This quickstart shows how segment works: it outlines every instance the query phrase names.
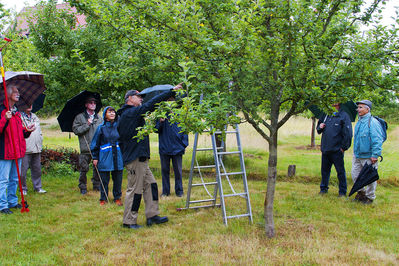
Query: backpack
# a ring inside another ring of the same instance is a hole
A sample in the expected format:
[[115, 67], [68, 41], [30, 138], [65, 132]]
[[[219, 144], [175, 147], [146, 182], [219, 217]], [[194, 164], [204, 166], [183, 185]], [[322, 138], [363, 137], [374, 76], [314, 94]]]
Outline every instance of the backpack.
[[368, 125], [370, 129], [370, 122], [372, 117], [376, 119], [380, 124], [383, 131], [383, 142], [385, 142], [387, 138], [387, 132], [388, 126], [387, 122], [383, 119], [377, 116], [370, 116], [370, 117]]

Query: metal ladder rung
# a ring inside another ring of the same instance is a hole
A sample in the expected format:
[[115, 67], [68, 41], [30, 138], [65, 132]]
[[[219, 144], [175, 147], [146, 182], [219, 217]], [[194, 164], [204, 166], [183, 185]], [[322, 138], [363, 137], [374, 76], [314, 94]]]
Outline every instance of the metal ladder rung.
[[247, 213], [247, 214], [236, 215], [230, 216], [226, 216], [227, 220], [228, 219], [234, 218], [247, 217], [251, 215]]
[[231, 175], [237, 175], [245, 173], [243, 172], [232, 172], [228, 173], [223, 173], [219, 174], [222, 176]]
[[217, 152], [218, 155], [233, 154], [240, 154], [240, 151], [232, 151], [228, 152]]
[[211, 185], [217, 185], [217, 182], [206, 182], [208, 183], [204, 183], [192, 184], [193, 187], [196, 186]]
[[193, 209], [204, 208], [215, 207], [219, 207], [222, 205], [220, 204], [216, 204], [214, 205], [210, 205], [194, 206], [186, 208], [183, 209]]
[[215, 168], [217, 166], [213, 165], [206, 165], [204, 166], [195, 166], [194, 169], [211, 168]]
[[[231, 131], [225, 131], [224, 133], [228, 134], [233, 133], [237, 133], [237, 131], [235, 130]], [[222, 131], [215, 131], [215, 134], [222, 134]]]
[[243, 192], [243, 193], [227, 194], [225, 194], [224, 197], [230, 197], [239, 196], [243, 196], [243, 195], [247, 196], [247, 193]]
[[216, 199], [204, 199], [206, 200], [202, 200], [190, 201], [190, 203], [196, 203], [207, 202], [216, 201]]
[[[197, 148], [196, 151], [213, 151], [213, 148]], [[219, 149], [223, 149], [223, 147], [217, 147], [216, 149], [218, 150]]]

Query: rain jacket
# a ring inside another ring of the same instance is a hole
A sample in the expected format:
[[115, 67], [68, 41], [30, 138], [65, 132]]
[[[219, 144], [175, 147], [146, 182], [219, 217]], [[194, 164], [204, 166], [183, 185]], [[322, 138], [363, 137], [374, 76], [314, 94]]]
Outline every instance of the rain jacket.
[[159, 141], [159, 153], [166, 155], [181, 155], [185, 153], [185, 149], [188, 145], [188, 134], [180, 133], [181, 129], [176, 123], [171, 124], [167, 118], [164, 122], [157, 121], [156, 127], [158, 131]]
[[[21, 115], [16, 109], [10, 120], [6, 120], [5, 115], [7, 110], [4, 102], [0, 107], [0, 160], [12, 160], [21, 158], [25, 156], [26, 149], [26, 145], [25, 138], [29, 137], [30, 133], [23, 127], [21, 117]], [[16, 154], [15, 154], [11, 138], [13, 138], [15, 142], [16, 150]], [[11, 132], [11, 128], [14, 130]]]
[[42, 151], [42, 146], [43, 138], [40, 126], [40, 122], [38, 117], [33, 113], [32, 113], [28, 116], [26, 113], [22, 112], [22, 118], [26, 125], [30, 125], [34, 124], [36, 128], [26, 140], [26, 154], [39, 153]]
[[72, 128], [75, 135], [77, 135], [79, 140], [80, 152], [83, 153], [90, 153], [89, 148], [92, 139], [97, 128], [103, 121], [102, 117], [97, 114], [94, 115], [93, 123], [89, 125], [88, 124], [87, 122], [89, 118], [89, 114], [85, 111], [76, 116], [73, 122]]
[[171, 97], [175, 96], [175, 92], [171, 90], [170, 91], [166, 91], [156, 96], [145, 103], [139, 106], [123, 105], [121, 109], [118, 110], [119, 120], [118, 129], [120, 137], [120, 144], [122, 152], [123, 157], [123, 161], [125, 165], [141, 157], [150, 158], [150, 154], [149, 137], [145, 136], [142, 140], [138, 141], [138, 139], [133, 137], [137, 136], [138, 129], [136, 128], [144, 126], [145, 122], [144, 118], [144, 114], [149, 111], [151, 112], [155, 110], [155, 105], [160, 102], [166, 100]]
[[356, 158], [377, 158], [381, 155], [383, 139], [383, 130], [379, 121], [372, 117], [370, 113], [368, 113], [361, 117], [360, 117], [355, 127], [354, 140], [354, 154]]
[[[341, 149], [345, 150], [349, 149], [351, 145], [352, 135], [352, 126], [349, 115], [343, 110], [339, 110], [338, 112], [331, 116], [324, 116], [319, 120], [316, 128], [319, 135], [323, 132], [321, 142], [321, 152], [333, 152], [338, 151]], [[320, 126], [321, 123], [325, 123], [325, 127], [321, 130]]]
[[106, 112], [111, 106], [107, 106], [104, 110], [103, 115], [103, 122], [97, 129], [91, 143], [91, 148], [92, 152], [93, 160], [98, 160], [97, 166], [99, 171], [106, 171], [123, 170], [123, 166], [122, 155], [119, 145], [119, 134], [117, 129], [118, 121], [117, 122], [118, 117], [116, 116], [114, 122], [106, 121], [105, 116]]

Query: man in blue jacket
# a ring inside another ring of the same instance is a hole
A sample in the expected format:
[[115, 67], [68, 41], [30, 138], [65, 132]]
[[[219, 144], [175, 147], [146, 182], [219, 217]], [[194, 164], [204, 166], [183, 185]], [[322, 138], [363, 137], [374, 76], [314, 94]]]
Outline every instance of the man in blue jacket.
[[151, 112], [155, 110], [155, 105], [160, 102], [175, 96], [174, 90], [180, 89], [183, 87], [179, 84], [172, 89], [162, 93], [143, 104], [142, 103], [142, 98], [137, 90], [130, 90], [125, 93], [125, 103], [118, 112], [119, 118], [118, 130], [120, 137], [120, 145], [122, 152], [123, 162], [127, 170], [127, 176], [128, 182], [125, 201], [125, 207], [123, 219], [123, 226], [132, 229], [137, 229], [141, 227], [137, 222], [138, 212], [142, 197], [144, 198], [145, 206], [145, 213], [147, 220], [147, 225], [150, 226], [156, 224], [164, 223], [168, 221], [168, 217], [160, 217], [158, 203], [158, 189], [156, 181], [148, 165], [148, 161], [150, 157], [150, 152], [149, 137], [145, 136], [141, 141], [135, 138], [139, 127], [143, 127], [145, 123], [144, 116], [147, 112]]
[[[379, 121], [373, 117], [371, 115], [370, 111], [372, 106], [372, 102], [368, 100], [363, 100], [356, 103], [358, 108], [357, 108], [359, 119], [355, 127], [354, 142], [354, 153], [352, 163], [352, 176], [353, 182], [355, 182], [361, 170], [366, 163], [371, 164], [376, 168], [378, 167], [378, 157], [381, 156], [383, 138], [383, 130]], [[377, 183], [376, 181], [361, 189], [356, 195], [355, 200], [359, 201], [365, 204], [371, 204], [376, 197], [375, 194]]]
[[322, 157], [321, 172], [322, 178], [320, 186], [320, 194], [325, 194], [328, 192], [331, 169], [332, 165], [334, 164], [339, 182], [339, 197], [345, 197], [347, 190], [346, 173], [344, 165], [344, 152], [351, 147], [352, 129], [351, 121], [348, 114], [340, 108], [340, 104], [338, 103], [333, 104], [337, 111], [333, 115], [329, 116], [326, 115], [319, 120], [317, 127], [317, 133], [322, 134], [321, 145]]
[[175, 177], [175, 192], [178, 197], [183, 197], [182, 172], [182, 157], [188, 144], [188, 135], [182, 132], [180, 127], [175, 123], [170, 123], [168, 119], [160, 119], [157, 123], [156, 127], [158, 131], [159, 141], [159, 151], [161, 163], [162, 179], [162, 196], [170, 196], [170, 162], [172, 159], [172, 163]]

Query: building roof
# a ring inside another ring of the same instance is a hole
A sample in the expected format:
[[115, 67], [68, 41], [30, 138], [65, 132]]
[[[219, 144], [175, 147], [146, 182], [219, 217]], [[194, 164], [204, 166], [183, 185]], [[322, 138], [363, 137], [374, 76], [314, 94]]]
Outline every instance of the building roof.
[[[36, 23], [36, 19], [30, 15], [35, 11], [41, 6], [34, 6], [32, 7], [26, 7], [22, 9], [20, 13], [16, 16], [15, 20], [15, 24], [11, 27], [15, 27], [15, 29], [20, 35], [27, 36], [29, 35], [29, 18], [33, 19], [33, 23]], [[71, 7], [68, 3], [63, 3], [61, 4], [57, 4], [56, 7], [57, 10], [68, 10], [69, 15], [70, 14], [74, 14], [76, 19], [75, 29], [76, 28], [81, 27], [86, 25], [87, 24], [86, 20], [86, 16], [83, 14], [79, 14], [76, 9], [75, 7]], [[8, 32], [11, 26], [10, 27], [5, 31]]]

